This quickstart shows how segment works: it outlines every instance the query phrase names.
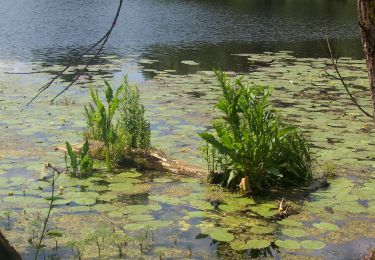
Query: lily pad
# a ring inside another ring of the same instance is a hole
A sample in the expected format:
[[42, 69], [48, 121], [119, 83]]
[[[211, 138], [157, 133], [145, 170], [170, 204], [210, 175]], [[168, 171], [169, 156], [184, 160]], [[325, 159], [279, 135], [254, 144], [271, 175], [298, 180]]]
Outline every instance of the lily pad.
[[253, 239], [246, 242], [238, 240], [237, 241], [233, 241], [230, 245], [231, 245], [232, 249], [240, 251], [250, 249], [260, 249], [268, 247], [271, 244], [270, 241], [266, 240]]
[[283, 248], [292, 250], [299, 249], [301, 248], [301, 244], [297, 241], [293, 240], [288, 240], [289, 239], [285, 240], [276, 240], [275, 243], [277, 246]]
[[269, 226], [255, 226], [250, 229], [250, 231], [251, 233], [256, 234], [269, 234], [273, 232], [274, 230], [274, 228]]
[[337, 225], [325, 222], [322, 222], [318, 223], [314, 223], [313, 226], [319, 229], [325, 230], [328, 231], [336, 231], [340, 228]]
[[140, 223], [130, 223], [132, 224], [127, 224], [123, 226], [124, 229], [129, 231], [133, 231], [140, 230], [145, 228], [145, 225]]
[[139, 214], [141, 215], [131, 215], [128, 217], [130, 220], [137, 221], [147, 221], [154, 220], [154, 217], [151, 215]]
[[208, 235], [215, 240], [219, 241], [228, 242], [232, 241], [234, 239], [234, 235], [230, 233], [225, 229], [220, 227], [209, 227], [207, 228], [203, 228], [201, 231], [202, 234], [206, 234]]
[[326, 244], [324, 242], [315, 240], [305, 240], [301, 242], [302, 247], [309, 250], [321, 249], [324, 248]]
[[286, 228], [288, 229], [283, 229], [282, 232], [284, 235], [291, 237], [295, 237], [297, 238], [305, 236], [306, 233], [303, 230], [294, 228]]
[[180, 62], [183, 64], [194, 66], [195, 66], [200, 64], [196, 62], [191, 60], [185, 60]]
[[205, 216], [205, 212], [203, 211], [191, 211], [187, 213], [187, 217], [188, 216], [191, 218], [203, 218]]
[[172, 223], [171, 221], [161, 220], [149, 220], [151, 221], [147, 221], [143, 222], [143, 223], [145, 227], [146, 228], [151, 230], [155, 230], [166, 227], [169, 227]]
[[303, 223], [293, 220], [286, 218], [280, 221], [277, 222], [282, 225], [289, 226], [299, 227], [303, 226]]

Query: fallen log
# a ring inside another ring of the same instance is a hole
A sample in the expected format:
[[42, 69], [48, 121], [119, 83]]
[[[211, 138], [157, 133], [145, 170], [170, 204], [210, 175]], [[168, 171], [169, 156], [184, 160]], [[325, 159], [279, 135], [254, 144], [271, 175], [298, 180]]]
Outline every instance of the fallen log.
[[[141, 170], [151, 170], [164, 172], [168, 172], [179, 175], [183, 175], [192, 177], [207, 178], [207, 171], [203, 168], [189, 164], [179, 160], [175, 160], [161, 150], [153, 149], [148, 150], [134, 149], [124, 149], [117, 163], [120, 167], [131, 168], [137, 168]], [[92, 159], [104, 160], [104, 143], [100, 141], [89, 140], [89, 154]], [[75, 153], [80, 154], [83, 144], [83, 143], [72, 144], [72, 148]], [[61, 151], [65, 152], [67, 151], [65, 147], [57, 146], [54, 151]]]

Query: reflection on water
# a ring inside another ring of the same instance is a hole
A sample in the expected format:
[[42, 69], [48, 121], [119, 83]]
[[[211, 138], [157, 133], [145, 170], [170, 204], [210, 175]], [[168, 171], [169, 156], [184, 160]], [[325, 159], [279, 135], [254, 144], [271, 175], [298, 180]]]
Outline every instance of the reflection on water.
[[[158, 69], [173, 69], [180, 73], [185, 73], [216, 68], [239, 71], [247, 71], [246, 63], [241, 59], [229, 59], [231, 53], [258, 53], [266, 51], [293, 50], [297, 56], [320, 57], [327, 56], [324, 39], [327, 28], [331, 38], [342, 39], [341, 55], [356, 58], [362, 57], [357, 27], [355, 5], [354, 1], [344, 0], [329, 1], [321, 0], [294, 0], [290, 1], [282, 0], [275, 1], [269, 0], [236, 1], [230, 0], [213, 1], [183, 0], [170, 1], [162, 0], [130, 0], [125, 3], [118, 26], [114, 31], [103, 56], [114, 55], [121, 58], [136, 54], [143, 58], [151, 58], [160, 60], [152, 67]], [[95, 0], [91, 1], [66, 1], [60, 2], [44, 0], [27, 1], [23, 0], [8, 1], [0, 0], [0, 55], [1, 59], [39, 62], [50, 65], [63, 65], [74, 61], [75, 57], [102, 35], [109, 27], [118, 3], [114, 1]], [[196, 67], [184, 66], [180, 61], [193, 59], [200, 64]], [[102, 64], [100, 59], [93, 62], [95, 64]], [[71, 76], [66, 76], [65, 80], [70, 80]]]

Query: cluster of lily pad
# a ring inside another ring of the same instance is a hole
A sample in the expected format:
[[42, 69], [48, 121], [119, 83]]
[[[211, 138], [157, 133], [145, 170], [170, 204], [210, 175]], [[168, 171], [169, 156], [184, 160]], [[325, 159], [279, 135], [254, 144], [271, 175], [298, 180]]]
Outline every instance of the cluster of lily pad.
[[[164, 255], [172, 258], [180, 255], [189, 256], [189, 246], [193, 255], [198, 256], [206, 254], [215, 257], [223, 252], [240, 257], [254, 250], [275, 254], [305, 256], [322, 255], [327, 246], [333, 247], [336, 243], [355, 241], [362, 237], [374, 238], [373, 230], [375, 188], [373, 179], [339, 178], [333, 181], [327, 190], [313, 193], [303, 205], [298, 205], [300, 213], [280, 221], [274, 219], [279, 201], [273, 199], [260, 201], [255, 198], [245, 198], [199, 182], [195, 179], [153, 175], [142, 175], [133, 171], [110, 176], [94, 176], [88, 179], [80, 180], [61, 175], [58, 181], [57, 191], [59, 196], [55, 203], [51, 225], [65, 233], [61, 240], [74, 238], [81, 230], [82, 223], [95, 226], [101, 221], [110, 221], [138, 241], [145, 230], [151, 230], [159, 241], [147, 255], [150, 259]], [[49, 74], [32, 74], [16, 79], [12, 75], [2, 74], [1, 94], [8, 98], [1, 102], [2, 115], [0, 144], [11, 144], [0, 148], [0, 188], [2, 225], [7, 238], [22, 252], [29, 252], [26, 229], [32, 219], [42, 218], [47, 210], [50, 193], [49, 183], [32, 180], [29, 176], [36, 177], [41, 167], [40, 162], [46, 160], [62, 164], [61, 154], [52, 151], [52, 146], [62, 144], [65, 140], [80, 141], [80, 133], [85, 125], [79, 108], [87, 102], [87, 89], [72, 89], [72, 103], [51, 105], [45, 110], [46, 101], [34, 104], [32, 109], [19, 113], [19, 102], [24, 99], [24, 88], [30, 87], [30, 82], [39, 82]], [[301, 59], [284, 52], [241, 56], [249, 61], [250, 72], [243, 75], [245, 83], [268, 85], [273, 89], [272, 103], [284, 111], [292, 122], [302, 127], [313, 143], [313, 150], [319, 160], [333, 160], [338, 165], [349, 164], [357, 174], [357, 166], [373, 166], [374, 131], [347, 98], [338, 81], [331, 79], [324, 72], [326, 59]], [[202, 71], [195, 74], [179, 75], [171, 70], [151, 72], [156, 75], [142, 93], [151, 122], [153, 143], [177, 158], [188, 160], [193, 163], [203, 164], [197, 148], [203, 143], [195, 133], [207, 130], [209, 120], [216, 115], [210, 111], [220, 92], [213, 73]], [[342, 61], [342, 74], [354, 85], [354, 93], [365, 107], [369, 108], [365, 62], [347, 59]], [[128, 245], [128, 252], [134, 256], [147, 256], [139, 250], [138, 242]], [[51, 242], [47, 248], [54, 248], [52, 237], [46, 240]], [[144, 72], [152, 63], [144, 63]], [[237, 75], [232, 72], [229, 77]]]

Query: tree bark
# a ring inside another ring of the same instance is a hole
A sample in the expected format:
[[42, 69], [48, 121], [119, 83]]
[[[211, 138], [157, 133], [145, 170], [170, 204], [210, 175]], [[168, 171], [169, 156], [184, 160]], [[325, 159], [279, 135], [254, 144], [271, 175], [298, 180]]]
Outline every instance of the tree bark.
[[0, 230], [0, 259], [13, 260], [19, 260], [23, 259], [21, 257], [15, 249], [10, 245], [8, 241], [4, 236]]
[[357, 0], [358, 12], [359, 20], [359, 24], [361, 31], [361, 39], [366, 59], [367, 63], [369, 82], [370, 80], [370, 86], [373, 108], [373, 117], [375, 114], [375, 0]]

